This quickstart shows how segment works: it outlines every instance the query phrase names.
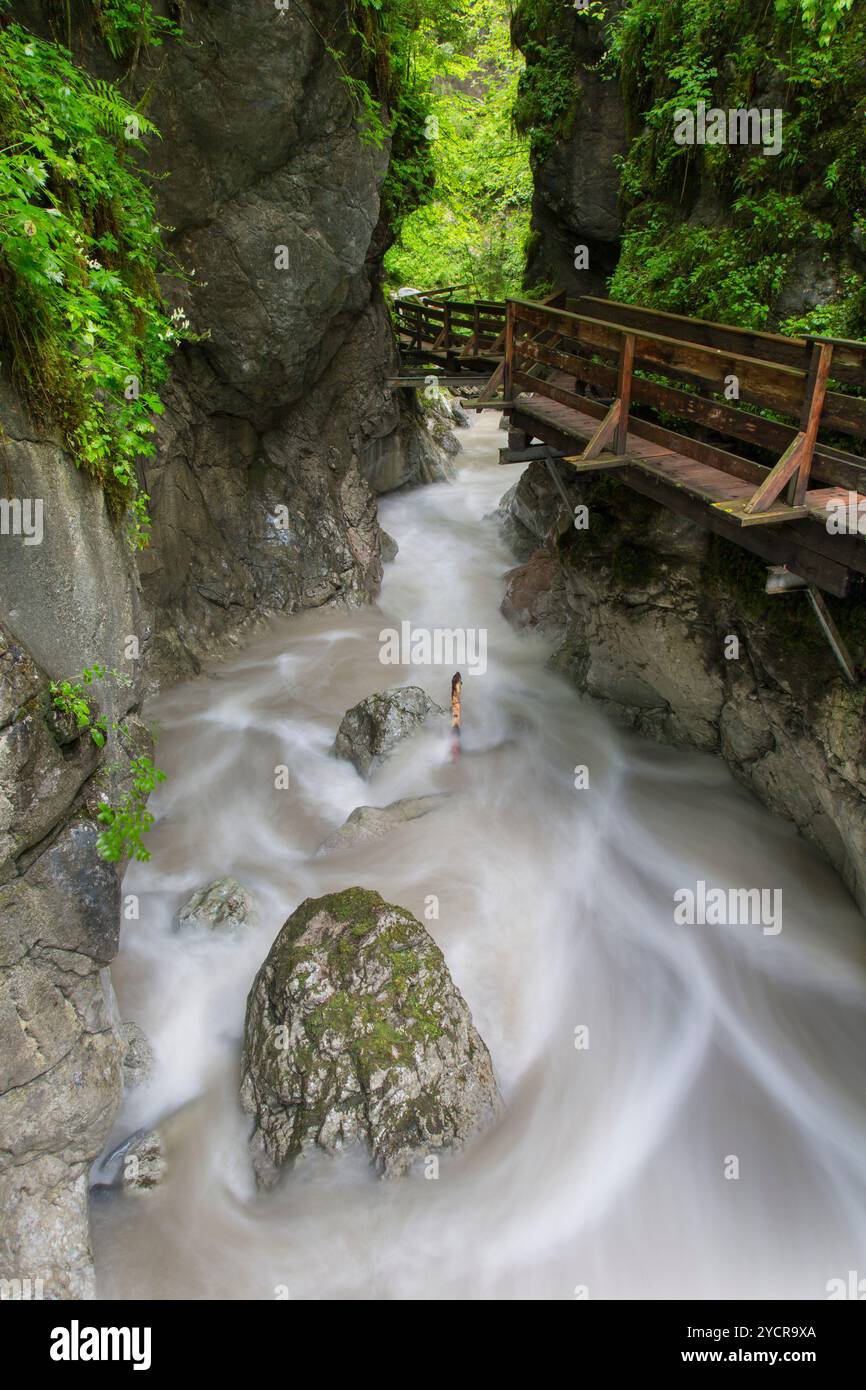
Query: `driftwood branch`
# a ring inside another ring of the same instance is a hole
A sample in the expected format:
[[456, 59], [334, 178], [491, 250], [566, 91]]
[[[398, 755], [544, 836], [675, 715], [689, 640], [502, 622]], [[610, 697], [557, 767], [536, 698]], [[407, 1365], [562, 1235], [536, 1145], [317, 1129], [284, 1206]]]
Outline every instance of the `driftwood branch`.
[[452, 677], [451, 696], [451, 723], [455, 738], [459, 740], [461, 731], [461, 718], [462, 710], [461, 705], [462, 677], [459, 671]]

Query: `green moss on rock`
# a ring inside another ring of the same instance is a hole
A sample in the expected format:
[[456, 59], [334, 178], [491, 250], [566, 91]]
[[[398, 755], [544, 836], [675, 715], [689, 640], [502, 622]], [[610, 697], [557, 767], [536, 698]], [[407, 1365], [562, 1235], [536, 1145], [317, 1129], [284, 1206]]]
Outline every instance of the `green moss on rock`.
[[283, 1168], [314, 1145], [332, 1153], [357, 1143], [366, 1143], [381, 1174], [404, 1173], [422, 1150], [460, 1142], [495, 1115], [499, 1100], [488, 1052], [473, 1026], [468, 1008], [450, 978], [441, 952], [420, 922], [405, 909], [385, 902], [375, 891], [354, 887], [302, 903], [280, 931], [251, 991], [248, 1002], [242, 1088], [243, 1106], [255, 1117], [254, 1160], [259, 1181], [270, 1186]]

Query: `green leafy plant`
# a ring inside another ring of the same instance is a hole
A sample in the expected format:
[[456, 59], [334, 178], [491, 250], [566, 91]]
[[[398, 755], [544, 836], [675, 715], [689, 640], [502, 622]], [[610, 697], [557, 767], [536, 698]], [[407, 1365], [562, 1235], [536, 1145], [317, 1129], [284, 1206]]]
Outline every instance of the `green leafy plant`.
[[105, 669], [97, 664], [87, 668], [76, 678], [50, 683], [50, 696], [52, 704], [62, 716], [74, 720], [77, 728], [81, 732], [87, 730], [94, 743], [99, 747], [104, 746], [108, 731], [105, 719], [100, 716], [95, 719], [85, 695], [85, 690], [106, 675]]
[[141, 756], [131, 759], [130, 768], [133, 777], [132, 788], [118, 806], [105, 805], [97, 814], [97, 819], [106, 827], [97, 838], [97, 850], [101, 857], [112, 863], [127, 857], [142, 862], [150, 861], [151, 855], [142, 842], [142, 837], [154, 823], [154, 817], [146, 808], [147, 799], [158, 783], [166, 781], [166, 774], [156, 767], [148, 756]]
[[[106, 827], [97, 838], [97, 853], [104, 859], [115, 862], [127, 857], [146, 862], [151, 857], [141, 840], [155, 820], [146, 808], [147, 799], [158, 784], [166, 780], [166, 774], [156, 767], [148, 755], [136, 755], [129, 759], [128, 772], [132, 779], [130, 788], [118, 805], [105, 803], [97, 813], [97, 820]], [[87, 733], [99, 749], [104, 747], [110, 731], [118, 733], [122, 745], [129, 739], [129, 727], [123, 722], [108, 723], [105, 717], [94, 714], [87, 693], [94, 684], [109, 677], [118, 685], [127, 686], [132, 682], [127, 674], [94, 663], [72, 679], [52, 682], [49, 689], [51, 705], [61, 717], [74, 722], [79, 735]], [[127, 765], [119, 762], [101, 770], [103, 775], [109, 771], [125, 771]]]
[[398, 239], [386, 255], [388, 283], [426, 288], [464, 284], [466, 293], [457, 297], [499, 298], [520, 292], [524, 274], [524, 248], [529, 227], [532, 190], [528, 141], [515, 132], [511, 116], [524, 63], [512, 47], [507, 9], [495, 0], [461, 0], [443, 26], [443, 6], [422, 21], [415, 35], [412, 65], [414, 80], [403, 103], [405, 126], [397, 125], [386, 194]]
[[93, 0], [99, 29], [112, 56], [119, 59], [131, 52], [138, 53], [141, 49], [161, 44], [166, 37], [178, 37], [181, 33], [179, 26], [167, 17], [155, 14], [150, 0]]
[[[862, 172], [866, 159], [866, 77], [862, 61], [866, 38], [866, 8], [841, 0], [629, 0], [607, 25], [608, 71], [619, 78], [626, 108], [629, 147], [619, 166], [625, 225], [621, 258], [609, 286], [612, 297], [754, 327], [827, 331], [830, 324], [839, 336], [858, 336], [866, 330], [866, 286], [856, 240], [866, 204]], [[745, 145], [679, 145], [673, 138], [675, 112], [704, 100], [709, 107], [749, 109], [759, 104], [757, 92], [778, 92], [772, 103], [783, 108], [782, 153], [770, 158]], [[776, 307], [796, 277], [815, 277], [815, 265], [824, 265], [834, 302], [782, 320]]]
[[571, 131], [580, 102], [580, 89], [577, 82], [575, 57], [570, 43], [551, 31], [551, 25], [562, 20], [562, 6], [558, 16], [549, 0], [533, 0], [532, 4], [524, 3], [519, 12], [521, 22], [533, 26], [522, 45], [528, 63], [520, 77], [513, 105], [513, 117], [515, 129], [529, 138], [533, 158], [539, 161], [544, 159], [557, 141], [566, 138]]
[[138, 486], [138, 461], [154, 452], [154, 416], [162, 411], [158, 390], [166, 375], [168, 355], [190, 327], [181, 313], [169, 314], [155, 278], [161, 257], [161, 231], [150, 194], [135, 167], [134, 152], [144, 153], [143, 136], [156, 134], [154, 126], [109, 83], [86, 76], [60, 46], [38, 39], [14, 24], [0, 30], [0, 338], [15, 381], [36, 418], [59, 425], [65, 445], [78, 465], [102, 483], [115, 516], [128, 511], [130, 543], [140, 548], [148, 538], [147, 498]]

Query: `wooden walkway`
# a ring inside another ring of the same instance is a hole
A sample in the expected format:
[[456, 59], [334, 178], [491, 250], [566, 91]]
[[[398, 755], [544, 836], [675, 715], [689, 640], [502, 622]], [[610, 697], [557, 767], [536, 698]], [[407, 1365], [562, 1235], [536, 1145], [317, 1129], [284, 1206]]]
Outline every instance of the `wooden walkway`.
[[483, 374], [485, 380], [490, 374], [491, 368], [503, 359], [507, 311], [505, 304], [500, 302], [459, 300], [452, 297], [453, 293], [467, 287], [459, 286], [393, 300], [392, 308], [393, 318], [402, 363], [408, 368], [425, 365], [452, 374]]
[[[610, 471], [617, 480], [763, 558], [788, 588], [800, 584], [841, 597], [863, 596], [866, 573], [866, 543], [856, 524], [860, 515], [866, 530], [866, 457], [845, 447], [850, 438], [861, 452], [866, 444], [866, 343], [826, 338], [785, 338], [588, 297], [571, 304], [508, 301], [504, 356], [482, 398], [498, 404], [510, 417], [509, 449], [503, 452], [503, 463], [533, 456], [532, 440], [547, 446], [547, 456], [577, 472]], [[846, 519], [843, 534], [828, 521]], [[844, 513], [830, 506], [841, 501]]]
[[453, 297], [463, 286], [395, 300], [394, 321], [403, 367], [391, 384], [420, 384], [430, 369], [458, 386], [487, 377], [480, 396], [464, 404], [497, 407], [510, 417], [509, 448], [501, 452], [503, 464], [540, 457], [576, 472], [609, 471], [618, 481], [763, 558], [775, 573], [776, 591], [806, 585], [818, 612], [821, 589], [838, 597], [863, 597], [866, 577], [866, 343], [821, 337], [787, 338], [588, 296], [571, 302], [561, 293], [543, 301], [469, 302]]
[[849, 501], [848, 491], [836, 487], [810, 489], [806, 495], [808, 519], [792, 520], [770, 532], [765, 525], [745, 525], [728, 511], [731, 504], [744, 505], [755, 492], [754, 484], [628, 431], [623, 456], [603, 455], [581, 467], [580, 449], [591, 439], [599, 426], [599, 417], [536, 394], [521, 394], [509, 413], [513, 430], [551, 445], [553, 458], [564, 458], [576, 472], [616, 470], [616, 479], [679, 514], [684, 515], [765, 559], [769, 565], [785, 566], [805, 581], [842, 598], [854, 592], [859, 575], [866, 574], [866, 545], [861, 537], [828, 534], [826, 527], [828, 502], [836, 496]]

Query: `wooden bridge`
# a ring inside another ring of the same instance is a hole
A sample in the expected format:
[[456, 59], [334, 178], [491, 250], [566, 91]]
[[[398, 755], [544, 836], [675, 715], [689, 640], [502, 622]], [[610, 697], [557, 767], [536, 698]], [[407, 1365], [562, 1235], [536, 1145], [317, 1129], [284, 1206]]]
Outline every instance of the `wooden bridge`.
[[394, 322], [402, 363], [460, 376], [460, 384], [465, 384], [471, 376], [484, 381], [489, 377], [492, 367], [504, 357], [506, 306], [503, 302], [462, 301], [452, 297], [466, 286], [458, 286], [396, 299], [393, 304]]
[[415, 360], [489, 362], [495, 368], [479, 398], [465, 404], [498, 406], [510, 417], [509, 448], [501, 454], [503, 464], [537, 458], [580, 472], [612, 471], [620, 482], [763, 558], [775, 575], [775, 592], [804, 586], [844, 668], [852, 666], [819, 591], [842, 597], [863, 594], [866, 559], [866, 343], [823, 337], [793, 338], [723, 325], [589, 296], [570, 302], [561, 294], [541, 303], [512, 299], [506, 305], [429, 303], [400, 308], [399, 333], [404, 359], [410, 323]]

